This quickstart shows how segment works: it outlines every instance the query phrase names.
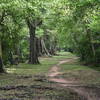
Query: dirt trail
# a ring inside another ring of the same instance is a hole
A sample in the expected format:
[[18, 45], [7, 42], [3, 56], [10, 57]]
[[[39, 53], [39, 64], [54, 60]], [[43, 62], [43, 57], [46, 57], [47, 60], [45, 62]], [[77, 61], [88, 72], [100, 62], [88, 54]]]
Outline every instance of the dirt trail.
[[72, 80], [72, 81], [67, 80], [67, 79], [57, 77], [59, 76], [64, 73], [62, 72], [60, 72], [60, 65], [66, 63], [70, 62], [78, 58], [71, 58], [73, 59], [68, 59], [60, 61], [58, 64], [52, 67], [48, 74], [49, 80], [50, 81], [55, 82], [60, 86], [65, 88], [65, 87], [70, 89], [76, 92], [81, 96], [83, 96], [88, 100], [100, 100], [100, 98], [95, 95], [97, 94], [90, 91], [87, 91], [86, 88], [85, 89], [83, 85], [82, 87], [80, 83], [79, 85], [78, 81], [77, 83]]

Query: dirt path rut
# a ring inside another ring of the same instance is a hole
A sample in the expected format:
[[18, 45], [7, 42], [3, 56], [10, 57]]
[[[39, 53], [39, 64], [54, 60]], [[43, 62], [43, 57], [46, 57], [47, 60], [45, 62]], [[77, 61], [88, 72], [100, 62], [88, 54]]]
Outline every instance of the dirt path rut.
[[70, 61], [74, 60], [78, 58], [71, 58], [73, 59], [68, 59], [60, 61], [57, 65], [54, 65], [51, 69], [48, 74], [49, 80], [50, 81], [55, 82], [60, 86], [64, 88], [65, 88], [65, 87], [70, 89], [73, 90], [73, 91], [78, 93], [79, 95], [84, 97], [88, 100], [100, 100], [100, 98], [96, 96], [96, 93], [89, 91], [88, 91], [83, 87], [85, 86], [83, 86], [77, 82], [77, 83], [72, 80], [72, 81], [67, 80], [67, 79], [57, 77], [63, 74], [63, 72], [60, 72], [60, 65], [65, 63], [72, 62]]

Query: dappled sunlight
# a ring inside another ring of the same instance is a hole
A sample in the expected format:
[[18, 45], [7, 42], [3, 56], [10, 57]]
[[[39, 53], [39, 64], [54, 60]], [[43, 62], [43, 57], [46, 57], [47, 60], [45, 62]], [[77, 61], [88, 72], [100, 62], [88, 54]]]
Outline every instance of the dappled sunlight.
[[6, 68], [7, 73], [13, 73], [18, 69], [15, 68]]

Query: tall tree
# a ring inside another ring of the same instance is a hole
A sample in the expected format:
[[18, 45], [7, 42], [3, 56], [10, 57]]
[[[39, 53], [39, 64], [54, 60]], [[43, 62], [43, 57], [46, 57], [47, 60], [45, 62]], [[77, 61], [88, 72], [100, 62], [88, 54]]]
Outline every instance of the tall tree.
[[43, 23], [42, 22], [40, 19], [40, 21], [36, 19], [34, 21], [29, 19], [27, 19], [27, 23], [29, 28], [30, 38], [30, 50], [29, 63], [32, 64], [39, 64], [38, 55], [39, 57], [38, 53], [39, 54], [38, 50], [39, 51], [38, 49], [36, 35], [36, 28]]

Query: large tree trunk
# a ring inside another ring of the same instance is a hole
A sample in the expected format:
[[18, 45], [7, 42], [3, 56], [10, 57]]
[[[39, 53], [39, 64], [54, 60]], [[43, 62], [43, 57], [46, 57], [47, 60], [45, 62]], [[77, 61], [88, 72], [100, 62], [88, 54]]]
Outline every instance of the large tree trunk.
[[2, 51], [1, 40], [0, 43], [0, 73], [1, 73], [5, 72], [3, 68], [3, 64], [2, 57]]
[[[2, 48], [1, 37], [0, 39], [0, 73], [4, 73], [5, 72], [3, 67], [2, 54]], [[3, 10], [2, 15], [0, 19], [0, 26], [1, 28], [3, 24], [2, 23], [4, 19], [5, 15], [5, 10], [4, 12]], [[1, 31], [2, 31], [2, 27], [0, 30]]]
[[0, 57], [0, 73], [4, 73], [5, 72], [3, 68], [3, 64], [1, 56]]
[[29, 20], [27, 20], [28, 28], [29, 26], [30, 39], [30, 50], [29, 63], [32, 64], [39, 64], [38, 56], [38, 52], [37, 47], [35, 35], [36, 28], [34, 24], [34, 22], [32, 22]]

